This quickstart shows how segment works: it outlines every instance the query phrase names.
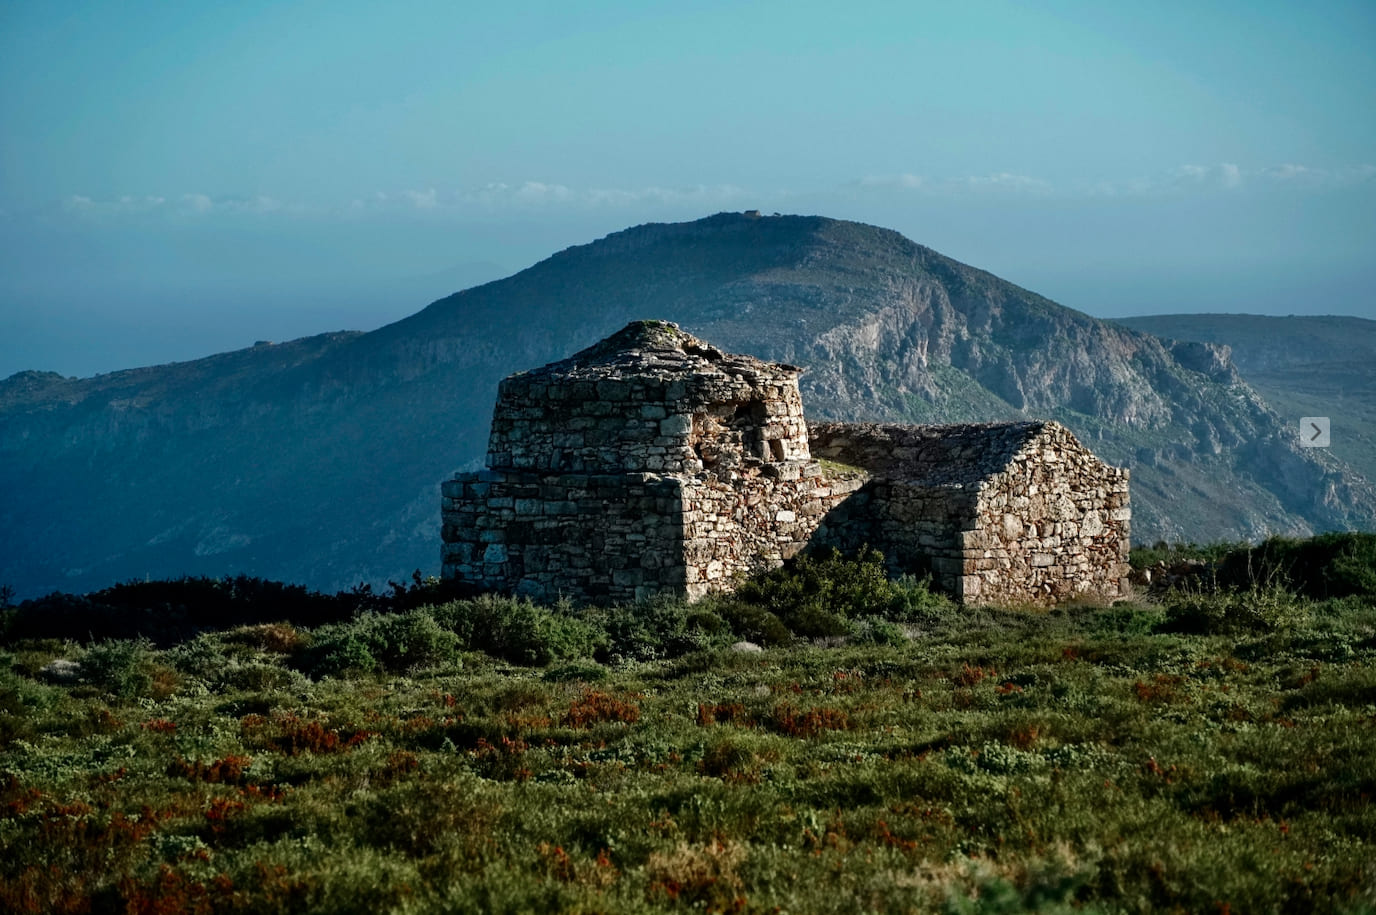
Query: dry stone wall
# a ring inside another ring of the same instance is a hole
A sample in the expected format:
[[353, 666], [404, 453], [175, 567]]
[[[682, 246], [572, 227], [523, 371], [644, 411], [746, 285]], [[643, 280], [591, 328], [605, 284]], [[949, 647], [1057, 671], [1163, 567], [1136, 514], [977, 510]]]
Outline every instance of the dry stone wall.
[[596, 601], [631, 601], [662, 592], [684, 593], [688, 579], [684, 551], [684, 506], [682, 482], [674, 477], [651, 474], [543, 474], [489, 470], [459, 475], [443, 484], [443, 574], [487, 588], [549, 601], [560, 597]]
[[684, 552], [687, 563], [686, 595], [691, 598], [729, 589], [737, 578], [779, 566], [809, 544], [822, 520], [860, 488], [868, 476], [857, 472], [827, 474], [816, 461], [795, 461], [782, 464], [755, 465], [731, 476], [703, 474], [685, 482], [684, 497], [686, 502]]
[[1130, 531], [1129, 472], [1100, 461], [1059, 424], [1050, 423], [1015, 456], [1006, 470], [990, 477], [980, 492], [976, 525], [961, 535], [965, 554], [960, 593], [965, 600], [1052, 605], [1075, 599], [1111, 600], [1128, 594]]
[[962, 498], [960, 494], [909, 485], [902, 482], [879, 477], [867, 480], [858, 491], [824, 519], [813, 539], [814, 545], [835, 547], [848, 554], [869, 546], [883, 553], [888, 571], [895, 575], [931, 576], [940, 590], [959, 596], [965, 554], [958, 535], [972, 516], [971, 499]]
[[812, 445], [817, 456], [852, 464], [871, 472], [875, 478], [825, 523], [817, 538], [849, 549], [866, 542], [884, 552], [896, 571], [932, 574], [939, 586], [968, 602], [1014, 605], [1050, 605], [1077, 598], [1113, 600], [1127, 593], [1130, 512], [1127, 470], [1105, 464], [1083, 447], [1065, 427], [1053, 422], [929, 426], [827, 423], [812, 426]]

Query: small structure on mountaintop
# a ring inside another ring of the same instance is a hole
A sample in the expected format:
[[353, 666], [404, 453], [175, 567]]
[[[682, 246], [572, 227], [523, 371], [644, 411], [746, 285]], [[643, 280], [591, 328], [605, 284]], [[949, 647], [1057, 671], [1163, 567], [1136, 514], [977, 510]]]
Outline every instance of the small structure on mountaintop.
[[613, 603], [668, 593], [694, 598], [731, 589], [740, 577], [776, 566], [810, 545], [872, 546], [884, 552], [894, 572], [930, 573], [938, 585], [959, 599], [983, 603], [1048, 605], [1074, 598], [1114, 599], [1126, 590], [1129, 508], [1127, 471], [1104, 464], [1056, 422], [918, 426], [831, 423], [806, 425], [798, 385], [799, 368], [723, 352], [664, 321], [639, 321], [568, 359], [503, 379], [494, 412], [486, 470], [458, 475], [442, 485], [443, 575], [478, 587], [540, 598]]

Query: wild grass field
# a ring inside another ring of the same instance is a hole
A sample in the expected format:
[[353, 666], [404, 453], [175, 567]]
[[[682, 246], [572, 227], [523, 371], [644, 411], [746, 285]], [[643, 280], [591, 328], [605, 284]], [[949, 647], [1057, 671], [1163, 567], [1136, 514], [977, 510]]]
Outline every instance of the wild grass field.
[[[913, 582], [886, 582], [874, 557], [817, 559], [753, 582], [736, 599], [581, 611], [489, 597], [428, 603], [427, 585], [395, 589], [404, 599], [330, 623], [326, 599], [246, 580], [155, 583], [7, 609], [0, 662], [0, 910], [19, 912], [1353, 912], [1376, 912], [1376, 535], [1347, 535], [1211, 551], [1161, 548], [1138, 563], [1208, 554], [1207, 573], [1134, 603], [1044, 611], [957, 608]], [[146, 638], [77, 639], [69, 627], [100, 606]], [[193, 634], [196, 607], [176, 604], [175, 594], [204, 602], [232, 625]], [[744, 637], [765, 650], [732, 649]]]

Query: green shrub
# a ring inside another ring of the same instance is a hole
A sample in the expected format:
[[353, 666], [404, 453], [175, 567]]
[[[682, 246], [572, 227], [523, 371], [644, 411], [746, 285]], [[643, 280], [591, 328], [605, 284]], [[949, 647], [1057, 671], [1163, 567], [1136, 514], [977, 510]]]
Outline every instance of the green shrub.
[[920, 579], [906, 574], [891, 583], [892, 599], [887, 618], [897, 621], [930, 623], [938, 621], [958, 610], [958, 605], [947, 596], [931, 589], [931, 577]]
[[5, 639], [61, 637], [76, 633], [98, 639], [147, 638], [164, 647], [186, 640], [201, 630], [289, 620], [302, 625], [317, 625], [346, 618], [359, 603], [358, 595], [324, 595], [304, 587], [242, 576], [217, 579], [185, 577], [173, 580], [130, 581], [81, 596], [59, 593], [24, 602], [17, 608], [6, 612]]
[[309, 652], [308, 664], [315, 674], [337, 674], [352, 670], [367, 672], [378, 670], [399, 671], [439, 663], [453, 657], [460, 648], [460, 639], [439, 624], [426, 609], [397, 614], [366, 613], [346, 623], [328, 625], [317, 630]]
[[1149, 546], [1137, 546], [1130, 549], [1129, 562], [1133, 568], [1142, 569], [1150, 567], [1162, 562], [1169, 566], [1184, 561], [1196, 560], [1207, 563], [1218, 563], [1231, 553], [1248, 548], [1249, 544], [1244, 541], [1223, 541], [1202, 545], [1192, 542], [1177, 542], [1173, 544], [1160, 540]]
[[943, 614], [951, 605], [947, 599], [930, 591], [928, 582], [908, 577], [895, 581], [888, 579], [880, 552], [864, 547], [851, 559], [833, 548], [816, 554], [802, 553], [783, 567], [746, 581], [738, 590], [737, 598], [771, 613], [792, 633], [807, 638], [842, 636], [852, 633], [852, 621], [869, 617], [897, 621], [915, 621]]
[[235, 662], [224, 667], [211, 678], [211, 685], [218, 690], [230, 689], [243, 691], [260, 692], [294, 688], [300, 685], [304, 679], [300, 673], [274, 664], [255, 662], [241, 663]]
[[84, 679], [91, 684], [123, 698], [134, 698], [147, 695], [153, 684], [153, 668], [152, 643], [145, 639], [130, 640], [113, 640], [94, 644], [87, 649], [80, 662]]
[[456, 634], [460, 643], [469, 650], [481, 651], [513, 663], [529, 666], [544, 666], [557, 659], [590, 657], [605, 638], [597, 627], [580, 618], [567, 606], [551, 608], [536, 604], [526, 598], [485, 595], [471, 600], [454, 601], [429, 609], [441, 626]]
[[1088, 628], [1098, 633], [1110, 633], [1118, 635], [1144, 636], [1150, 634], [1162, 624], [1164, 618], [1160, 609], [1127, 604], [1094, 611], [1087, 619]]
[[1275, 536], [1254, 547], [1242, 547], [1231, 552], [1222, 561], [1217, 574], [1221, 583], [1235, 587], [1281, 584], [1299, 593], [1316, 598], [1354, 596], [1376, 598], [1376, 533], [1327, 533], [1303, 540]]
[[737, 638], [770, 647], [778, 647], [788, 645], [794, 641], [794, 635], [784, 623], [772, 612], [754, 604], [728, 597], [719, 597], [712, 600], [715, 611], [726, 623], [730, 630]]
[[599, 682], [607, 678], [608, 674], [607, 668], [595, 662], [573, 660], [552, 666], [543, 674], [543, 679], [548, 682], [577, 682], [592, 683]]
[[1292, 628], [1308, 619], [1310, 612], [1307, 601], [1279, 586], [1274, 585], [1243, 590], [1224, 588], [1211, 591], [1197, 588], [1174, 590], [1165, 598], [1166, 612], [1162, 629], [1169, 632], [1214, 635], [1258, 633], [1262, 634]]
[[860, 644], [889, 645], [897, 646], [905, 644], [908, 639], [902, 628], [897, 624], [881, 617], [871, 616], [856, 621], [852, 624], [851, 639]]
[[671, 658], [725, 644], [730, 640], [728, 623], [707, 606], [701, 605], [690, 608], [683, 600], [665, 594], [645, 601], [588, 612], [587, 620], [605, 632], [605, 643], [598, 649], [598, 659], [607, 662], [626, 660], [646, 661], [663, 658]]
[[758, 768], [758, 759], [748, 738], [737, 735], [725, 735], [717, 738], [705, 748], [703, 756], [698, 765], [699, 771], [705, 775], [722, 779], [748, 778], [754, 770]]

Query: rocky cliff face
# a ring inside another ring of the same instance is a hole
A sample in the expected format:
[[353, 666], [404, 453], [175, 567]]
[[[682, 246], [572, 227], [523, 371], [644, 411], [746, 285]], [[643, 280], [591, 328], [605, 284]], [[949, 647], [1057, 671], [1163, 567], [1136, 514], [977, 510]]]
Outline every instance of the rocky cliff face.
[[[1244, 378], [1286, 422], [1295, 425], [1303, 416], [1327, 416], [1331, 419], [1332, 444], [1323, 454], [1337, 459], [1370, 481], [1376, 481], [1376, 321], [1344, 316], [1280, 316], [1198, 314], [1190, 315], [1161, 315], [1124, 319], [1118, 323], [1167, 339], [1189, 341], [1174, 346], [1215, 346], [1228, 350]], [[1325, 485], [1325, 499], [1335, 501], [1346, 497], [1340, 480], [1331, 489]]]
[[1332, 456], [1301, 449], [1291, 428], [1238, 376], [1222, 346], [1170, 343], [1065, 308], [883, 229], [814, 217], [763, 217], [723, 214], [694, 222], [636, 227], [560, 253], [512, 277], [455, 294], [402, 321], [368, 334], [336, 334], [223, 354], [209, 359], [76, 380], [26, 372], [0, 383], [0, 575], [25, 595], [53, 588], [78, 591], [141, 575], [243, 572], [335, 588], [439, 566], [437, 485], [457, 469], [476, 469], [484, 452], [497, 381], [506, 374], [561, 359], [637, 318], [665, 318], [729, 350], [804, 366], [801, 392], [811, 418], [907, 422], [1057, 418], [1105, 460], [1133, 468], [1134, 538], [1205, 539], [1376, 525], [1376, 494]]

